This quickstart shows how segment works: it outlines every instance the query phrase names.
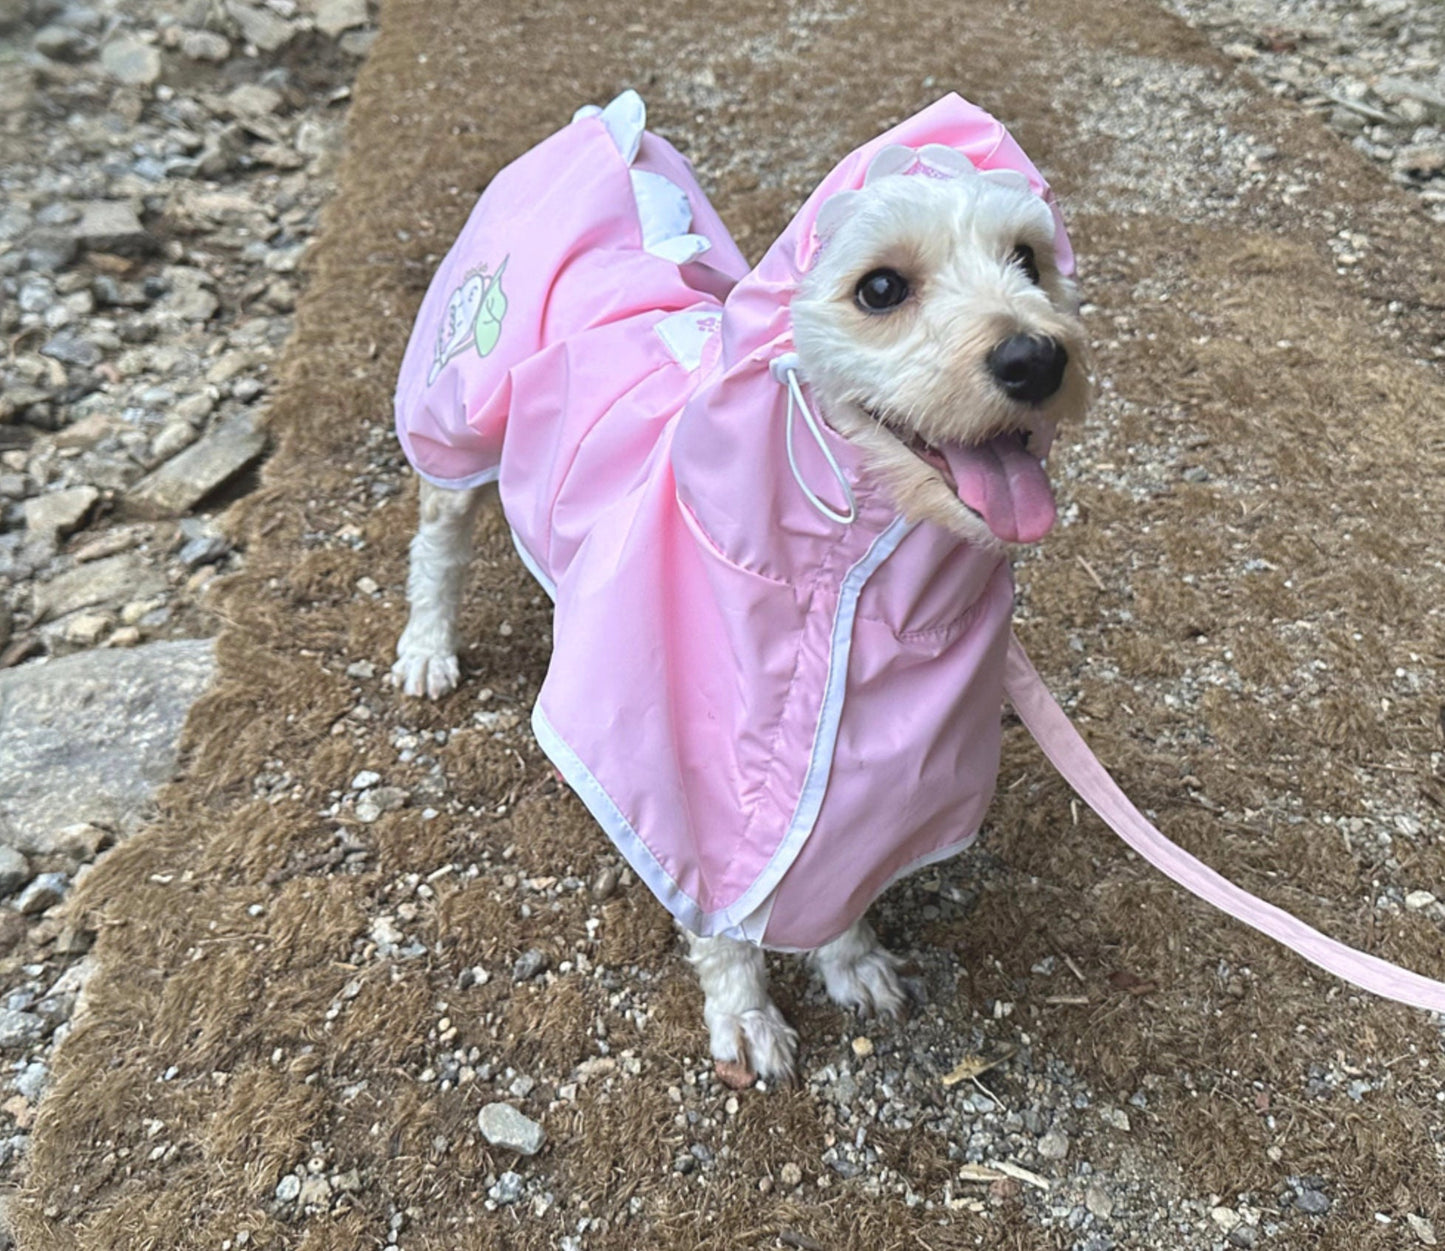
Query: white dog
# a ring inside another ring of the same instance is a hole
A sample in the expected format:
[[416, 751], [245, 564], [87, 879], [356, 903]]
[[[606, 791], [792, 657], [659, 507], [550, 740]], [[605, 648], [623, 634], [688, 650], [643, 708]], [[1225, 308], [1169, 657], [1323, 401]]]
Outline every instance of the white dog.
[[[827, 423], [813, 434], [829, 463], [828, 434], [839, 435], [859, 453], [861, 492], [873, 481], [910, 526], [947, 534], [939, 540], [999, 556], [1009, 541], [1032, 541], [1053, 517], [1039, 462], [1059, 423], [1080, 417], [1088, 397], [1085, 339], [1073, 284], [1059, 266], [1056, 222], [1039, 194], [1023, 176], [979, 177], [961, 156], [933, 145], [919, 150], [889, 146], [873, 159], [866, 181], [831, 196], [816, 215], [814, 252], [789, 303], [796, 361], [788, 363], [788, 456], [794, 459], [795, 404], [810, 423]], [[408, 583], [410, 618], [398, 644], [394, 680], [408, 695], [440, 698], [459, 683], [457, 616], [482, 484], [450, 489], [423, 480]], [[747, 921], [727, 933], [690, 934], [690, 957], [702, 984], [713, 1055], [725, 1077], [787, 1079], [794, 1073], [797, 1038], [769, 997], [763, 951]], [[861, 917], [809, 955], [834, 1002], [868, 1013], [896, 1014], [906, 1001], [896, 958], [881, 947]], [[827, 518], [856, 507], [846, 472], [808, 492]], [[870, 819], [885, 830], [895, 815], [884, 805]], [[932, 163], [920, 176], [916, 160]]]

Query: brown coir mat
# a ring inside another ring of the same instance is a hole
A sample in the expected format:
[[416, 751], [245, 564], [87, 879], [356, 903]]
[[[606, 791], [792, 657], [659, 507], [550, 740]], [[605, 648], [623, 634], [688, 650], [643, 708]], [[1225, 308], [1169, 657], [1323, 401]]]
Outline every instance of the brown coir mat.
[[[968, 1186], [929, 1114], [869, 1138], [881, 1160], [851, 1180], [819, 1163], [840, 1128], [815, 1087], [742, 1095], [734, 1111], [708, 1077], [699, 1001], [662, 910], [633, 882], [601, 901], [582, 889], [614, 858], [530, 741], [525, 716], [547, 663], [548, 608], [489, 520], [469, 601], [465, 686], [439, 707], [401, 700], [383, 681], [403, 618], [405, 549], [415, 498], [389, 434], [389, 389], [427, 276], [490, 174], [588, 102], [637, 85], [754, 258], [837, 155], [951, 88], [1004, 116], [1071, 205], [1102, 384], [1097, 412], [1057, 459], [1066, 522], [1021, 569], [1021, 630], [1040, 667], [1135, 799], [1184, 844], [1240, 882], [1351, 942], [1438, 976], [1445, 973], [1440, 907], [1423, 899], [1444, 877], [1440, 725], [1445, 591], [1445, 392], [1437, 370], [1445, 231], [1311, 120], [1268, 97], [1162, 10], [1110, 0], [898, 0], [890, 5], [385, 1], [381, 36], [357, 88], [339, 194], [330, 208], [271, 419], [279, 444], [260, 489], [231, 514], [247, 565], [222, 591], [221, 682], [189, 718], [186, 780], [167, 791], [158, 823], [101, 862], [75, 903], [98, 931], [96, 972], [41, 1109], [14, 1221], [22, 1248], [57, 1248], [430, 1248], [1036, 1248], [1084, 1245], [1034, 1188]], [[1079, 1113], [1067, 1162], [1030, 1161], [1069, 1195], [1083, 1158], [1131, 1196], [1089, 1234], [1127, 1246], [1212, 1246], [1211, 1202], [1257, 1207], [1261, 1245], [1363, 1249], [1412, 1245], [1411, 1215], [1441, 1230], [1444, 1062], [1437, 1023], [1345, 988], [1164, 884], [1083, 813], [1014, 729], [984, 851], [945, 869], [943, 894], [969, 902], [924, 913], [907, 886], [883, 907], [885, 935], [927, 969], [948, 1013], [869, 1031], [894, 1070], [896, 1106], [935, 1110], [959, 1097], [907, 1051], [952, 1022], [959, 1046], [1027, 1044], [1036, 1076], [1063, 1065], [1101, 1101], [1131, 1109], [1129, 1133]], [[487, 1189], [517, 1158], [479, 1140], [477, 1109], [497, 1097], [517, 1100], [547, 1127], [548, 1146], [520, 1169], [541, 1201], [487, 1207]], [[804, 1028], [804, 1070], [847, 1056], [851, 1025], [789, 972], [778, 996]], [[405, 794], [405, 805], [367, 822], [347, 788], [362, 769]], [[1026, 1112], [1047, 1081], [1003, 1065], [986, 1079], [1012, 1111]], [[281, 1178], [312, 1165], [308, 1203], [277, 1201]], [[1331, 1203], [1316, 1216], [1288, 1204], [1293, 1176]], [[549, 972], [514, 985], [512, 963], [535, 948]], [[1175, 1218], [1175, 1234], [1137, 1235], [1156, 1208]]]

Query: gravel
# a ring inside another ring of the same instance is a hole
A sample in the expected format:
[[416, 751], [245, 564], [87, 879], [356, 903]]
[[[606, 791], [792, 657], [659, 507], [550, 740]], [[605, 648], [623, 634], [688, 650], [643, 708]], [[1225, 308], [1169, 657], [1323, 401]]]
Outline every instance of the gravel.
[[[83, 7], [54, 0], [0, 0], [0, 343], [0, 625], [0, 672], [94, 649], [137, 648], [216, 633], [207, 589], [245, 559], [209, 520], [231, 499], [255, 485], [251, 471], [269, 446], [260, 429], [279, 350], [290, 333], [302, 259], [329, 191], [351, 81], [372, 34], [366, 0], [331, 0], [308, 12], [289, 2], [178, 5], [155, 0], [99, 0]], [[77, 782], [73, 816], [44, 838], [0, 801], [0, 1063], [10, 1064], [11, 1097], [0, 1100], [0, 1194], [13, 1190], [24, 1162], [34, 1105], [46, 1092], [49, 1050], [67, 1032], [81, 997], [93, 935], [63, 908], [68, 888], [132, 825], [90, 824], [99, 795]], [[326, 1207], [337, 1178], [287, 1175], [277, 1188], [278, 1201]], [[148, 718], [151, 699], [138, 687], [129, 696]], [[64, 752], [49, 752], [45, 766], [64, 770]]]

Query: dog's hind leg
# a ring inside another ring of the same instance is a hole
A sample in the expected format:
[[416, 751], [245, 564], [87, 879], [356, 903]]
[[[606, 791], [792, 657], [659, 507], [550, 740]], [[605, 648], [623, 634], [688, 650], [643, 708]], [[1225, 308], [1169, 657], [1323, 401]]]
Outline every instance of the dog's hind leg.
[[459, 679], [457, 619], [466, 570], [472, 554], [472, 531], [480, 502], [493, 486], [455, 490], [439, 487], [424, 480], [420, 483], [418, 530], [411, 544], [407, 594], [411, 615], [397, 646], [397, 660], [392, 669], [393, 680], [407, 695], [439, 698], [455, 688]]
[[689, 933], [690, 961], [697, 972], [705, 998], [704, 1015], [709, 1031], [712, 1057], [721, 1064], [739, 1064], [768, 1081], [790, 1080], [794, 1077], [797, 1035], [768, 995], [764, 952], [752, 944], [724, 937], [699, 937]]
[[839, 1005], [852, 1008], [866, 1015], [897, 1015], [906, 1003], [907, 995], [898, 971], [901, 961], [880, 945], [868, 921], [860, 919], [839, 937], [810, 953], [810, 961], [822, 976], [830, 998]]

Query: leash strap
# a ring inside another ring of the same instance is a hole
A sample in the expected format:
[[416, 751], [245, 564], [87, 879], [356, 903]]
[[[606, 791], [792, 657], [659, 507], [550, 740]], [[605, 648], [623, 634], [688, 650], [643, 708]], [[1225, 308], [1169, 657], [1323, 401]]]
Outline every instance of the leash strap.
[[1323, 969], [1374, 994], [1433, 1012], [1445, 1012], [1445, 985], [1328, 938], [1285, 911], [1249, 894], [1167, 839], [1133, 805], [1096, 758], [1044, 684], [1017, 638], [1011, 635], [1006, 663], [1005, 690], [1018, 716], [1057, 771], [1105, 823], [1150, 864], [1190, 892], [1233, 917], [1280, 942]]

